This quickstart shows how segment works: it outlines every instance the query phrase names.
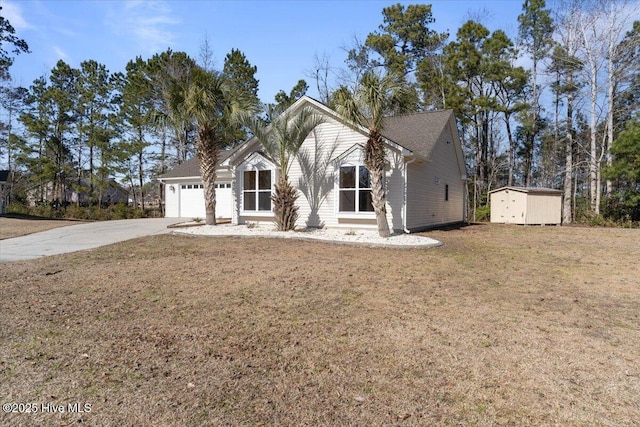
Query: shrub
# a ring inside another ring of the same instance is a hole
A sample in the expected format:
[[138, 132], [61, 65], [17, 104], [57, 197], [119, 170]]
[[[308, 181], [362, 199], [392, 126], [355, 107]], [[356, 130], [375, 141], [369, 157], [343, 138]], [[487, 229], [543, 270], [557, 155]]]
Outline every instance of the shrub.
[[28, 215], [31, 213], [29, 207], [22, 203], [13, 202], [8, 205], [7, 209], [7, 213], [20, 214], [24, 215]]
[[490, 206], [488, 205], [482, 205], [476, 208], [476, 216], [475, 221], [485, 222], [490, 220]]

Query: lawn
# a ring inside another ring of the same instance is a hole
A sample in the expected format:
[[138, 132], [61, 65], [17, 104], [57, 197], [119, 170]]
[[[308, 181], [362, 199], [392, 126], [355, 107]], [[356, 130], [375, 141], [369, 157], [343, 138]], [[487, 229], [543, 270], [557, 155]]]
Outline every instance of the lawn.
[[[440, 248], [399, 250], [260, 238], [213, 238], [160, 235], [78, 253], [2, 265], [0, 273], [0, 395], [2, 402], [33, 403], [38, 413], [0, 413], [0, 425], [116, 425], [121, 426], [298, 425], [503, 425], [634, 426], [640, 418], [640, 287], [639, 282], [640, 230], [566, 227], [533, 227], [477, 225], [455, 230], [426, 233], [446, 244]], [[52, 413], [50, 409], [71, 403], [90, 404], [89, 413]]]
[[44, 231], [51, 229], [71, 225], [79, 223], [74, 220], [61, 220], [22, 215], [11, 214], [0, 216], [0, 240], [10, 238], [17, 237], [33, 233]]

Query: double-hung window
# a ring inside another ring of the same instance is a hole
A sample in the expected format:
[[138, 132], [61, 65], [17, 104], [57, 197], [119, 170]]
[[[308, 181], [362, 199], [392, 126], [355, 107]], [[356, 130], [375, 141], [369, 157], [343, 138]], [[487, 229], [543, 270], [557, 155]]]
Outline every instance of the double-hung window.
[[246, 211], [271, 211], [271, 170], [246, 170], [243, 175], [243, 209]]
[[370, 173], [366, 167], [361, 164], [356, 166], [344, 166], [340, 167], [339, 178], [339, 212], [374, 212], [372, 204]]

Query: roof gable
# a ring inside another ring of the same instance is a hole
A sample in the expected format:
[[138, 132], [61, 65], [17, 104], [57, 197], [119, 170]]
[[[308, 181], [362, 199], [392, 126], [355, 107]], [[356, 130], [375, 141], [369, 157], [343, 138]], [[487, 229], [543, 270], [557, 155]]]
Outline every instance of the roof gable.
[[361, 163], [363, 162], [365, 147], [360, 144], [355, 144], [349, 148], [342, 153], [330, 160], [332, 163], [337, 164], [353, 161], [354, 157], [358, 158], [358, 162]]

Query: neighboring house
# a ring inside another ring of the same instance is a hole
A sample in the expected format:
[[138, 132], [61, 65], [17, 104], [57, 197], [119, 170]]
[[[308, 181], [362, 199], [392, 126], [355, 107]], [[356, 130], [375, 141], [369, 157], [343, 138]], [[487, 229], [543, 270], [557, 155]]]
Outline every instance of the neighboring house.
[[0, 170], [0, 214], [5, 214], [8, 207], [9, 185], [11, 184], [9, 183], [10, 171], [8, 170]]
[[503, 187], [489, 192], [491, 205], [491, 223], [498, 223], [536, 225], [557, 224], [561, 224], [562, 194], [561, 190], [550, 189], [546, 188], [522, 187]]
[[[385, 118], [383, 133], [385, 139], [387, 164], [386, 173], [387, 214], [390, 227], [397, 231], [411, 232], [441, 225], [465, 221], [465, 190], [466, 172], [463, 154], [452, 111], [432, 111]], [[298, 158], [292, 162], [289, 181], [300, 190], [298, 227], [376, 228], [375, 214], [372, 207], [369, 173], [364, 164], [364, 150], [368, 139], [367, 129], [349, 124], [333, 110], [315, 100], [305, 96], [289, 107], [293, 111], [310, 106], [326, 120], [314, 130], [303, 143]], [[259, 142], [254, 137], [232, 151], [223, 152], [218, 170], [216, 217], [230, 217], [233, 224], [252, 222], [269, 222], [273, 220], [272, 193], [278, 176], [275, 162], [267, 155]], [[166, 217], [205, 217], [202, 183], [196, 158], [182, 164], [159, 178], [166, 186]]]
[[[75, 203], [86, 204], [90, 203], [89, 196], [90, 182], [88, 178], [82, 177], [79, 183], [77, 178], [67, 180], [61, 193], [64, 199], [62, 203]], [[129, 192], [112, 178], [109, 178], [104, 184], [101, 190], [98, 183], [94, 183], [94, 193], [96, 197], [101, 196], [101, 200], [102, 204], [116, 204], [121, 202], [128, 203], [129, 197]], [[38, 185], [27, 191], [27, 200], [31, 206], [37, 205], [38, 201], [43, 200], [53, 202], [56, 198], [53, 191], [53, 183], [49, 182], [42, 185]]]
[[[104, 187], [101, 189], [98, 187], [99, 183], [94, 183], [94, 194], [101, 197], [102, 204], [116, 204], [122, 202], [127, 204], [129, 200], [129, 192], [119, 184], [112, 177], [104, 183]], [[65, 192], [66, 202], [85, 204], [90, 202], [89, 197], [90, 182], [88, 178], [81, 178], [79, 188], [77, 180], [72, 181], [75, 188], [67, 188]]]

